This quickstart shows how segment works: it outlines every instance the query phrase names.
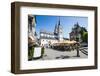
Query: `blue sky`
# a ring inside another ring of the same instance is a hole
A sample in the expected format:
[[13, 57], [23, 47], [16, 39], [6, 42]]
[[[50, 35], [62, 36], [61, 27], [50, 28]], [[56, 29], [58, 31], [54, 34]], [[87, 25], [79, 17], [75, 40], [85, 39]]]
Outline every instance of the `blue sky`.
[[38, 35], [39, 38], [39, 34], [41, 29], [44, 30], [48, 31], [49, 32], [54, 32], [54, 30], [55, 26], [58, 22], [60, 18], [60, 22], [63, 27], [63, 35], [65, 38], [69, 38], [69, 33], [71, 32], [72, 28], [74, 25], [75, 24], [78, 22], [80, 26], [85, 27], [87, 30], [88, 28], [88, 17], [84, 17], [72, 16], [52, 16], [48, 15], [50, 16], [40, 15], [36, 15], [36, 22], [37, 20], [36, 28], [36, 32]]

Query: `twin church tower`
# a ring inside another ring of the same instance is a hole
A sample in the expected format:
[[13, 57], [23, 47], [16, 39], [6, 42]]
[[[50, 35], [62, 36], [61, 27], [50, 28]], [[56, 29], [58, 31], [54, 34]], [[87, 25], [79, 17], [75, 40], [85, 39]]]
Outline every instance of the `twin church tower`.
[[60, 22], [60, 18], [58, 24], [55, 25], [54, 34], [55, 35], [57, 39], [62, 40], [63, 38], [63, 28]]
[[60, 18], [59, 19], [56, 25], [55, 26], [54, 31], [53, 32], [49, 32], [45, 31], [44, 30], [40, 31], [40, 42], [42, 46], [46, 46], [51, 45], [54, 43], [58, 43], [58, 42], [63, 40], [63, 26], [61, 25]]

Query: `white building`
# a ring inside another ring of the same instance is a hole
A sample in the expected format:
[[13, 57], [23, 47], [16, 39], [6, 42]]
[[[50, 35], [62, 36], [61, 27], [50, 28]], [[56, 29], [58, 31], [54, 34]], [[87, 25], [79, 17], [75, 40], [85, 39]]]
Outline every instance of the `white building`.
[[45, 30], [40, 31], [40, 45], [45, 47], [49, 47], [50, 46], [54, 43], [56, 43], [60, 41], [63, 41], [63, 28], [61, 24], [60, 25], [60, 21], [59, 19], [58, 24], [55, 25], [55, 27], [54, 32], [50, 32], [44, 31]]

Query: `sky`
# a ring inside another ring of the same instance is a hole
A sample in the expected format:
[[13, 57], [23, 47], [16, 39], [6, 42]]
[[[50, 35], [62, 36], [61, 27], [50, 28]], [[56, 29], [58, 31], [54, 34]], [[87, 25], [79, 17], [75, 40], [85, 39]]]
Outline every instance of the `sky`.
[[60, 20], [60, 24], [62, 25], [63, 29], [63, 37], [65, 38], [69, 38], [69, 33], [71, 32], [72, 28], [74, 25], [75, 24], [78, 22], [80, 26], [85, 27], [87, 30], [88, 28], [88, 17], [84, 17], [74, 16], [52, 16], [48, 15], [50, 16], [42, 15], [36, 15], [36, 33], [38, 34], [38, 38], [39, 36], [40, 30], [45, 30], [49, 32], [54, 32], [55, 25], [58, 24], [59, 18]]

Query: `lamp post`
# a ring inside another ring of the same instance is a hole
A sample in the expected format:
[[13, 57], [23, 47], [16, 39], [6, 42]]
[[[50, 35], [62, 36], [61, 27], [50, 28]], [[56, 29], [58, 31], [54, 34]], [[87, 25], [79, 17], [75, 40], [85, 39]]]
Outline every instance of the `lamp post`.
[[76, 46], [77, 55], [75, 56], [80, 57], [79, 52], [79, 43], [77, 43]]
[[77, 57], [80, 57], [79, 52], [79, 30], [76, 30], [76, 41], [77, 41], [76, 45]]

